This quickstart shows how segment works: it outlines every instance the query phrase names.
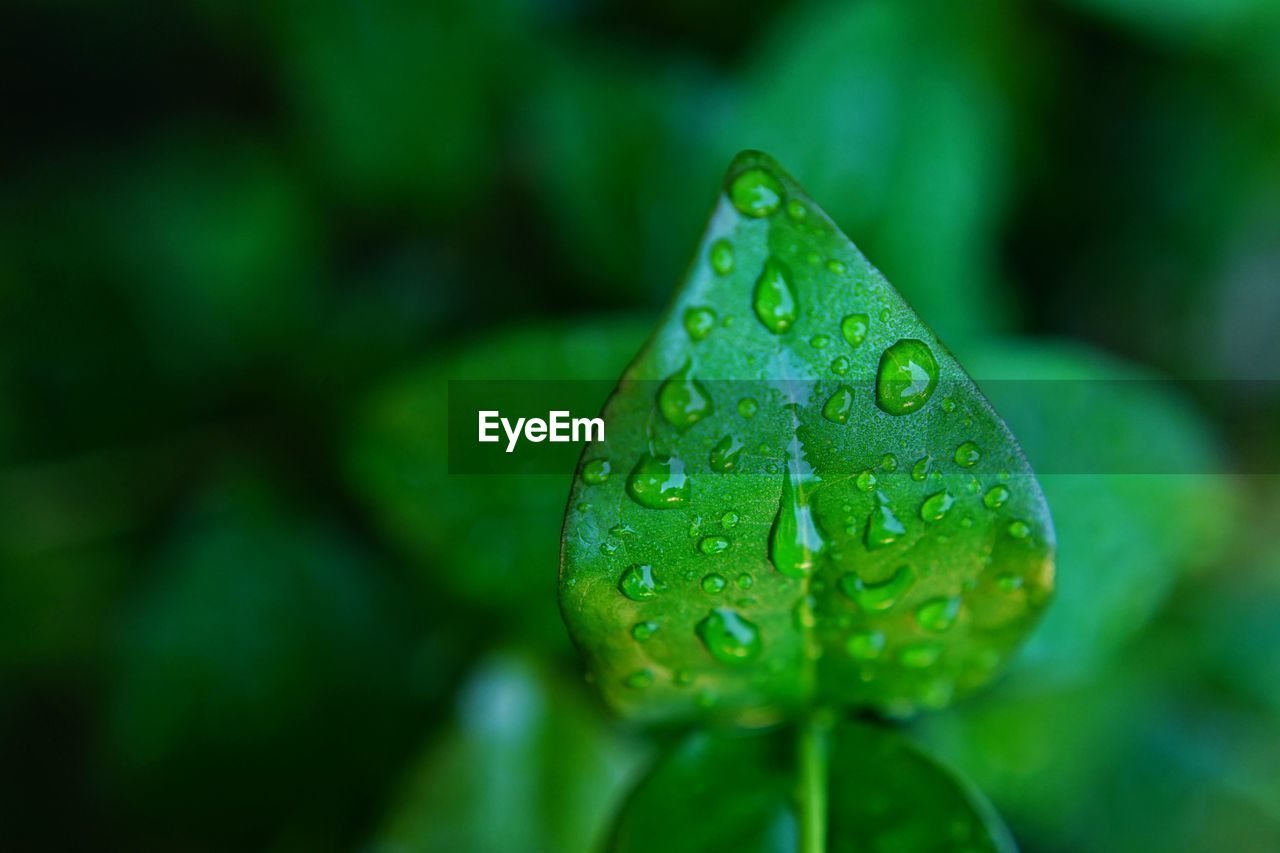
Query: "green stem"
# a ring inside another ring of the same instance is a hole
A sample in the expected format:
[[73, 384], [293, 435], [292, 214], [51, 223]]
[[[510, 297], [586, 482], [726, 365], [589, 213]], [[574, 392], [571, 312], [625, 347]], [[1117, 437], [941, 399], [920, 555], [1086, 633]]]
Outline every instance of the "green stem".
[[798, 732], [798, 744], [800, 781], [799, 798], [800, 822], [800, 853], [826, 853], [827, 803], [828, 798], [827, 781], [827, 739], [829, 724], [820, 713], [807, 717], [800, 725]]

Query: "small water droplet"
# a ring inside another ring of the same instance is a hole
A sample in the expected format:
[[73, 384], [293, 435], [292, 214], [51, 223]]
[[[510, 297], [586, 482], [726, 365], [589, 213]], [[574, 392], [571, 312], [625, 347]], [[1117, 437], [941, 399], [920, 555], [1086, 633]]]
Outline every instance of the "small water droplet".
[[865, 537], [865, 543], [868, 549], [873, 550], [889, 546], [893, 544], [906, 533], [906, 528], [893, 512], [886, 495], [882, 492], [877, 492], [877, 505], [873, 510], [868, 520]]
[[781, 204], [784, 193], [783, 187], [778, 179], [766, 170], [759, 168], [752, 168], [741, 173], [733, 179], [729, 194], [733, 205], [742, 214], [755, 218], [763, 218], [773, 213]]
[[841, 384], [822, 407], [822, 416], [832, 422], [843, 425], [849, 421], [853, 410], [854, 400], [853, 390], [847, 385]]
[[1025, 539], [1030, 535], [1031, 531], [1030, 525], [1026, 522], [1021, 520], [1016, 520], [1011, 522], [1008, 528], [1009, 534], [1013, 537], [1019, 539]]
[[959, 613], [960, 601], [959, 597], [940, 597], [931, 599], [921, 604], [915, 611], [916, 622], [924, 629], [935, 633], [944, 631], [951, 627]]
[[835, 358], [831, 363], [831, 369], [838, 375], [847, 375], [851, 369], [852, 364], [848, 357], [843, 355]]
[[879, 317], [880, 321], [886, 323], [889, 321], [892, 315], [890, 310], [887, 307], [880, 312]]
[[591, 508], [591, 504], [586, 502], [580, 502], [575, 507], [576, 511], [582, 514], [587, 513]]
[[1008, 592], [1012, 592], [1022, 588], [1023, 584], [1023, 580], [1020, 576], [1009, 573], [1006, 573], [999, 576], [996, 581], [998, 587], [1003, 591]]
[[735, 611], [728, 608], [715, 608], [694, 629], [707, 649], [716, 659], [726, 663], [735, 664], [750, 661], [760, 654], [762, 643], [757, 626]]
[[954, 458], [955, 462], [963, 467], [973, 467], [981, 458], [981, 451], [977, 444], [971, 441], [966, 441], [958, 446], [955, 451]]
[[827, 265], [827, 268], [833, 273], [838, 274], [842, 274], [846, 272], [846, 265], [837, 260], [830, 260]]
[[718, 594], [722, 592], [727, 585], [727, 580], [721, 575], [717, 573], [712, 573], [704, 577], [701, 582], [701, 586], [704, 591], [711, 594]]
[[940, 406], [943, 412], [949, 414], [955, 411], [956, 407], [956, 403], [954, 399], [950, 397], [946, 397], [941, 401]]
[[866, 469], [859, 473], [856, 478], [855, 482], [858, 489], [864, 492], [870, 492], [874, 489], [878, 482], [876, 477], [872, 470]]
[[687, 686], [693, 683], [694, 679], [694, 674], [689, 670], [685, 669], [681, 669], [676, 671], [673, 678], [674, 683], [678, 686]]
[[606, 541], [599, 546], [600, 553], [605, 556], [611, 556], [617, 552], [620, 546], [614, 542]]
[[619, 590], [628, 598], [634, 601], [645, 601], [653, 598], [666, 589], [666, 585], [656, 574], [652, 566], [638, 564], [628, 567], [623, 573], [619, 582]]
[[698, 550], [705, 555], [713, 555], [721, 553], [729, 549], [731, 543], [729, 539], [719, 536], [708, 536], [702, 538], [698, 544]]
[[926, 455], [918, 460], [914, 465], [911, 472], [911, 479], [918, 482], [924, 481], [927, 475], [930, 461], [930, 457]]
[[636, 532], [635, 528], [628, 524], [624, 523], [619, 523], [610, 528], [609, 533], [614, 536], [619, 537], [627, 537], [632, 535]]
[[611, 466], [609, 460], [605, 459], [594, 459], [589, 461], [583, 466], [582, 475], [583, 481], [590, 485], [600, 485], [607, 481], [611, 473]]
[[737, 577], [736, 582], [738, 587], [743, 590], [748, 590], [753, 586], [754, 582], [752, 575], [744, 573]]
[[737, 410], [740, 416], [747, 419], [754, 417], [758, 410], [758, 404], [756, 400], [749, 397], [740, 399], [737, 405]]
[[702, 306], [689, 307], [684, 313], [683, 324], [686, 331], [692, 341], [701, 341], [707, 338], [714, 329], [717, 321], [717, 315], [713, 309]]
[[867, 630], [851, 633], [846, 642], [846, 649], [849, 655], [860, 660], [872, 660], [878, 658], [884, 650], [885, 644], [885, 636], [881, 631]]
[[915, 580], [915, 573], [910, 566], [904, 565], [896, 569], [888, 579], [877, 583], [866, 583], [854, 572], [848, 572], [840, 578], [839, 585], [840, 590], [863, 610], [868, 612], [888, 610], [894, 606], [911, 587]]
[[929, 347], [921, 341], [913, 339], [901, 339], [885, 350], [881, 357], [876, 380], [876, 403], [882, 410], [892, 415], [904, 415], [917, 411], [929, 400], [937, 385], [939, 373], [938, 365]]
[[643, 689], [651, 686], [654, 680], [653, 673], [646, 669], [636, 671], [627, 677], [624, 683], [628, 688], [637, 689]]
[[719, 238], [713, 242], [710, 248], [710, 263], [713, 270], [720, 275], [726, 275], [734, 269], [734, 251], [731, 242], [724, 238]]
[[787, 204], [787, 212], [789, 217], [794, 221], [801, 222], [805, 220], [808, 215], [808, 211], [804, 204], [798, 200], [792, 199]]
[[865, 339], [869, 331], [869, 317], [861, 312], [845, 316], [841, 322], [841, 332], [846, 341], [853, 347], [859, 346]]
[[734, 436], [724, 436], [709, 453], [709, 464], [712, 470], [722, 473], [730, 471], [737, 463], [742, 450], [745, 446], [743, 442]]
[[631, 632], [632, 638], [638, 642], [645, 642], [650, 639], [659, 628], [659, 624], [657, 621], [649, 620], [647, 621], [639, 622], [633, 625]]
[[942, 649], [937, 643], [929, 642], [920, 642], [903, 647], [899, 653], [898, 660], [903, 666], [914, 669], [925, 669], [935, 664], [939, 659]]
[[983, 501], [986, 506], [991, 509], [997, 509], [1005, 504], [1009, 498], [1011, 494], [1008, 488], [1002, 485], [994, 485], [984, 496]]
[[920, 516], [924, 521], [934, 522], [942, 519], [954, 504], [954, 499], [946, 490], [927, 497], [922, 503], [920, 509]]
[[881, 467], [883, 471], [890, 472], [896, 471], [898, 464], [898, 460], [895, 454], [891, 453], [885, 453], [881, 459]]
[[830, 339], [827, 335], [818, 334], [810, 337], [810, 344], [813, 348], [820, 349], [827, 347], [830, 343]]
[[721, 518], [721, 524], [726, 530], [734, 528], [738, 524], [740, 517], [738, 513], [732, 510], [724, 512]]
[[687, 360], [684, 366], [670, 376], [661, 386], [658, 393], [659, 408], [666, 420], [679, 429], [686, 429], [712, 413], [713, 405], [709, 392], [700, 382], [690, 377], [691, 365]]
[[786, 577], [805, 577], [812, 571], [825, 544], [813, 518], [804, 489], [806, 484], [796, 481], [789, 465], [785, 469], [782, 493], [778, 511], [771, 528], [769, 542], [769, 557], [776, 569]]
[[753, 298], [754, 311], [762, 324], [773, 334], [782, 334], [792, 327], [798, 317], [798, 304], [790, 279], [790, 272], [781, 262], [772, 257], [767, 259], [755, 286]]
[[684, 472], [685, 464], [679, 457], [645, 453], [641, 457], [629, 476], [626, 486], [629, 495], [638, 503], [646, 508], [659, 509], [672, 508], [686, 504], [690, 498], [690, 483]]

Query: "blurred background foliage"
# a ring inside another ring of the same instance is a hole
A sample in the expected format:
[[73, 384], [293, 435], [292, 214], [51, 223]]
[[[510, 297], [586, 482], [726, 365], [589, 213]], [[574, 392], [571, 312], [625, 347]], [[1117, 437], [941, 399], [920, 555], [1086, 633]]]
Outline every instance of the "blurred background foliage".
[[[598, 843], [657, 743], [605, 721], [582, 684], [552, 596], [565, 476], [449, 477], [444, 469], [443, 382], [450, 377], [612, 378], [635, 350], [686, 267], [724, 167], [739, 148], [763, 147], [791, 170], [980, 378], [1013, 363], [1018, 378], [1172, 377], [1187, 382], [1139, 395], [1105, 382], [1082, 394], [996, 400], [1032, 457], [1068, 442], [1118, 470], [1135, 446], [1248, 472], [1277, 472], [1280, 403], [1267, 385], [1193, 380], [1280, 379], [1280, 5], [1270, 0], [713, 2], [570, 0], [268, 0], [253, 4], [11, 0], [0, 14], [0, 64], [8, 123], [0, 142], [0, 827], [4, 850], [104, 847], [137, 850], [577, 850]], [[911, 733], [986, 791], [1025, 850], [1273, 850], [1280, 846], [1280, 545], [1280, 479], [1255, 476], [1046, 476], [1061, 543], [1060, 598], [1021, 659], [992, 691], [915, 724]]]

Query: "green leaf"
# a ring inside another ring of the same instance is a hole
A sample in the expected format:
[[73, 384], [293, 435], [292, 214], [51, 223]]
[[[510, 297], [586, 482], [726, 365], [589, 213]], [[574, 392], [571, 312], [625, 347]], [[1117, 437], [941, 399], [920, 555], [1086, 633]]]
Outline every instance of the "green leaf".
[[585, 449], [583, 466], [607, 459], [616, 476], [575, 480], [565, 524], [560, 588], [562, 612], [608, 703], [624, 714], [654, 720], [709, 714], [737, 718], [770, 719], [817, 704], [853, 704], [904, 715], [921, 706], [938, 707], [986, 682], [1026, 633], [1051, 594], [1054, 535], [1044, 498], [1011, 433], [938, 340], [829, 219], [769, 157], [749, 151], [735, 159], [688, 278], [653, 337], [627, 371], [605, 410], [606, 440]]
[[378, 851], [505, 853], [596, 850], [611, 816], [643, 757], [643, 750], [634, 742], [611, 729], [577, 684], [568, 683], [547, 668], [521, 655], [505, 652], [488, 657], [461, 689], [455, 725], [423, 752], [370, 850]]
[[939, 850], [1009, 851], [1015, 848], [1003, 824], [979, 794], [891, 730], [850, 722], [828, 731], [787, 729], [746, 735], [700, 732], [688, 737], [648, 776], [631, 797], [617, 825], [611, 849], [615, 853], [661, 850], [665, 853], [704, 853], [713, 849], [758, 853], [789, 853], [800, 850], [851, 851], [906, 851]]

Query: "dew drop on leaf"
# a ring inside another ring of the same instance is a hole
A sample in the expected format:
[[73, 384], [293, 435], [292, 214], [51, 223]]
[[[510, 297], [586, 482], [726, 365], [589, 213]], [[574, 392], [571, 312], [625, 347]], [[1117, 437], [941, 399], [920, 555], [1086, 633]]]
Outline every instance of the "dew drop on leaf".
[[607, 481], [611, 473], [611, 467], [610, 462], [606, 459], [592, 459], [583, 466], [582, 473], [582, 477], [585, 482], [590, 485], [600, 485]]
[[986, 506], [991, 509], [997, 509], [1005, 504], [1010, 496], [1010, 492], [1008, 488], [1002, 485], [997, 485], [990, 488], [984, 496], [983, 501]]
[[1013, 537], [1019, 539], [1025, 539], [1030, 535], [1031, 529], [1029, 525], [1024, 521], [1020, 520], [1015, 520], [1008, 526], [1009, 534]]
[[698, 544], [698, 550], [702, 553], [708, 555], [713, 555], [721, 553], [727, 550], [730, 546], [730, 540], [724, 537], [718, 536], [708, 536], [702, 538]]
[[880, 656], [885, 646], [885, 636], [881, 631], [867, 630], [852, 633], [848, 638], [845, 646], [846, 650], [851, 657], [861, 660], [873, 660]]
[[709, 456], [709, 464], [712, 470], [722, 473], [727, 473], [737, 464], [740, 454], [745, 444], [735, 436], [724, 436], [711, 450]]
[[841, 332], [846, 341], [853, 347], [859, 346], [865, 339], [869, 330], [869, 317], [862, 313], [855, 313], [844, 317], [841, 322]]
[[732, 245], [727, 239], [721, 238], [714, 241], [710, 248], [709, 257], [712, 268], [718, 275], [726, 275], [734, 269], [734, 253]]
[[815, 523], [804, 490], [805, 484], [793, 476], [791, 465], [784, 469], [783, 489], [778, 511], [770, 532], [769, 543], [769, 557], [776, 569], [785, 576], [796, 578], [807, 576], [813, 569], [825, 545], [824, 541]]
[[745, 171], [734, 178], [731, 184], [729, 194], [733, 206], [744, 215], [755, 218], [763, 218], [774, 212], [782, 202], [784, 190], [777, 178], [764, 169], [753, 168]]
[[873, 510], [868, 520], [865, 537], [865, 545], [872, 550], [889, 546], [893, 544], [906, 533], [906, 529], [902, 522], [897, 518], [889, 504], [887, 497], [882, 492], [877, 494], [877, 505]]
[[941, 654], [941, 648], [937, 643], [929, 642], [921, 642], [908, 645], [902, 648], [898, 656], [898, 660], [903, 666], [914, 669], [924, 669], [936, 664]]
[[724, 590], [727, 585], [727, 580], [721, 575], [717, 573], [713, 573], [704, 577], [701, 582], [701, 586], [704, 591], [711, 594], [718, 594]]
[[652, 637], [659, 627], [659, 622], [652, 620], [649, 620], [637, 623], [632, 627], [631, 634], [634, 640], [638, 642], [644, 642]]
[[973, 467], [981, 458], [981, 451], [977, 444], [971, 441], [966, 441], [958, 446], [955, 451], [954, 458], [955, 462], [963, 467]]
[[890, 346], [881, 356], [876, 379], [876, 403], [882, 410], [892, 415], [905, 415], [917, 411], [929, 400], [937, 385], [939, 374], [937, 362], [928, 346], [917, 339], [903, 339]]
[[935, 633], [945, 631], [953, 624], [959, 611], [960, 601], [959, 597], [939, 597], [924, 602], [916, 609], [915, 616], [917, 623], [924, 629]]
[[687, 361], [682, 368], [672, 375], [661, 385], [658, 395], [659, 408], [666, 420], [679, 429], [686, 429], [712, 413], [713, 406], [709, 392], [700, 382], [690, 377], [691, 365]]
[[676, 507], [686, 504], [690, 498], [690, 483], [684, 472], [685, 464], [679, 457], [666, 455], [645, 453], [641, 457], [629, 476], [626, 486], [628, 494], [640, 505], [652, 509], [663, 509]]
[[954, 499], [946, 490], [927, 497], [922, 503], [920, 510], [920, 515], [923, 520], [932, 522], [940, 520], [944, 517], [954, 504]]
[[753, 307], [756, 315], [765, 328], [774, 334], [782, 334], [793, 326], [798, 316], [798, 305], [790, 278], [790, 271], [779, 261], [771, 257], [766, 261], [754, 288]]
[[665, 583], [657, 576], [652, 566], [637, 564], [629, 567], [623, 572], [618, 585], [619, 590], [628, 598], [634, 601], [646, 601], [653, 598], [666, 589]]
[[911, 587], [915, 580], [915, 572], [910, 566], [904, 565], [897, 568], [888, 579], [875, 583], [866, 582], [854, 572], [849, 572], [842, 576], [839, 582], [839, 589], [865, 612], [883, 611], [892, 608]]
[[822, 415], [828, 420], [842, 425], [848, 422], [852, 413], [854, 404], [854, 397], [852, 389], [847, 385], [841, 384], [822, 407]]
[[733, 664], [748, 662], [759, 655], [762, 645], [759, 630], [755, 624], [730, 608], [716, 608], [696, 625], [696, 633], [712, 656], [723, 662]]
[[697, 306], [688, 308], [684, 313], [683, 324], [685, 329], [691, 340], [695, 341], [701, 341], [707, 338], [715, 328], [717, 317], [715, 311], [707, 307]]

